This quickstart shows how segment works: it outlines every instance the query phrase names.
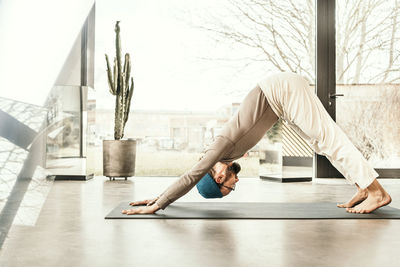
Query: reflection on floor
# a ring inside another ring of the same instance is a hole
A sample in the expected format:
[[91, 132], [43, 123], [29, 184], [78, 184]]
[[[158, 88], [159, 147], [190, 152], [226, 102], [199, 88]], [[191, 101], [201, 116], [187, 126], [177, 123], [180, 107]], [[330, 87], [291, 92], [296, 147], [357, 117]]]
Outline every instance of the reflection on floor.
[[[109, 181], [106, 177], [96, 177], [88, 181], [54, 181], [35, 226], [13, 225], [0, 253], [0, 266], [179, 266], [400, 266], [400, 256], [398, 252], [400, 245], [400, 220], [104, 220], [104, 216], [121, 201], [128, 201], [155, 197], [177, 178], [159, 178], [137, 177], [126, 180]], [[242, 178], [238, 184], [235, 192], [225, 198], [224, 201], [241, 202], [301, 202], [324, 201], [340, 202], [346, 200], [354, 194], [354, 188], [341, 180], [317, 179], [313, 182], [285, 184], [265, 181], [255, 178]], [[400, 180], [380, 180], [393, 198], [392, 206], [400, 209]], [[204, 201], [194, 189], [178, 201]]]
[[47, 113], [47, 109], [37, 106], [0, 97], [0, 119], [1, 123], [0, 130], [0, 248], [3, 243], [12, 225], [35, 225], [37, 219], [43, 204], [51, 187], [52, 181], [42, 178], [46, 176], [42, 167], [43, 166], [45, 149], [44, 143], [43, 132], [44, 124]]
[[44, 170], [38, 168], [35, 173], [30, 182], [28, 188], [26, 192], [16, 215], [13, 222], [13, 225], [18, 225], [33, 226], [35, 225], [48, 194], [51, 188], [53, 183], [53, 179], [47, 179]]

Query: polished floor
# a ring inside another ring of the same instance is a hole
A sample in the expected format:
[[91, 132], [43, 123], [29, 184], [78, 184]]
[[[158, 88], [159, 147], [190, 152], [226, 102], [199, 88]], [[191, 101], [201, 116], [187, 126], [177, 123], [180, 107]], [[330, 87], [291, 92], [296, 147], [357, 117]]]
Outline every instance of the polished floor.
[[[53, 183], [35, 223], [31, 225], [13, 225], [0, 252], [0, 266], [58, 266], [249, 266], [400, 266], [400, 220], [143, 220], [104, 220], [104, 216], [121, 201], [129, 201], [152, 197], [158, 194], [176, 178], [159, 178], [137, 177], [127, 180], [110, 181], [104, 177], [97, 177], [86, 182], [68, 181], [57, 181]], [[339, 179], [317, 179], [312, 182], [292, 183], [285, 184], [266, 181], [255, 178], [242, 178], [238, 184], [236, 191], [224, 199], [224, 201], [241, 202], [301, 202], [324, 201], [340, 202], [352, 196], [354, 188]], [[392, 206], [400, 209], [400, 178], [380, 181], [393, 198]], [[203, 201], [196, 191], [192, 191], [178, 201]]]

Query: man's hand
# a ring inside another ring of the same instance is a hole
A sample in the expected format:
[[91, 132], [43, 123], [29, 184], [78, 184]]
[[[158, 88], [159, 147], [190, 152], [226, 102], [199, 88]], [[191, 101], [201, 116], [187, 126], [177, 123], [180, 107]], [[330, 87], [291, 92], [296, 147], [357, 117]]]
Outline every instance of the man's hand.
[[130, 202], [129, 205], [134, 206], [146, 205], [149, 206], [153, 205], [158, 199], [158, 196], [157, 198], [151, 199], [140, 201]]
[[156, 204], [151, 205], [153, 206], [148, 206], [140, 207], [132, 209], [124, 210], [121, 212], [124, 214], [130, 215], [139, 214], [153, 214], [158, 210], [161, 208]]
[[154, 198], [156, 199], [152, 199], [146, 200], [133, 202], [129, 203], [131, 206], [135, 206], [146, 205], [146, 206], [134, 208], [134, 209], [123, 210], [122, 213], [125, 214], [129, 215], [140, 214], [153, 214], [158, 210], [161, 208], [154, 202], [156, 202], [158, 198]]

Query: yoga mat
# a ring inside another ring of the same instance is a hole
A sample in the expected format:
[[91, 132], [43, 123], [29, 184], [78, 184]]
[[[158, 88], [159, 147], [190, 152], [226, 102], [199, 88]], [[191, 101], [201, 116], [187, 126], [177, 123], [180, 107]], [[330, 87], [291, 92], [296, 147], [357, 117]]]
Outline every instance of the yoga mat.
[[290, 203], [273, 203], [251, 202], [176, 202], [171, 204], [164, 210], [157, 211], [156, 214], [134, 215], [121, 214], [121, 210], [135, 208], [135, 206], [130, 206], [128, 202], [122, 202], [105, 217], [105, 219], [400, 219], [400, 210], [389, 206], [383, 207], [369, 214], [357, 214], [349, 213], [343, 208], [336, 207], [336, 203], [324, 202]]

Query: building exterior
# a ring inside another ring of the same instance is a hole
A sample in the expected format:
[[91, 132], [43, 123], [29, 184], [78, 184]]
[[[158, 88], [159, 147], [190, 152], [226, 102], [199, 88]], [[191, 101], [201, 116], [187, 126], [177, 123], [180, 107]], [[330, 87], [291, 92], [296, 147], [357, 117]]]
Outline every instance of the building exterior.
[[[194, 152], [201, 152], [215, 137], [223, 126], [237, 110], [239, 103], [234, 103], [222, 107], [215, 112], [172, 111], [152, 110], [139, 110], [131, 111], [128, 122], [125, 129], [125, 134], [124, 138], [134, 138], [140, 140], [139, 143], [143, 150], [168, 150]], [[100, 140], [113, 138], [114, 116], [114, 110], [100, 109], [96, 111], [96, 145], [100, 145]]]

